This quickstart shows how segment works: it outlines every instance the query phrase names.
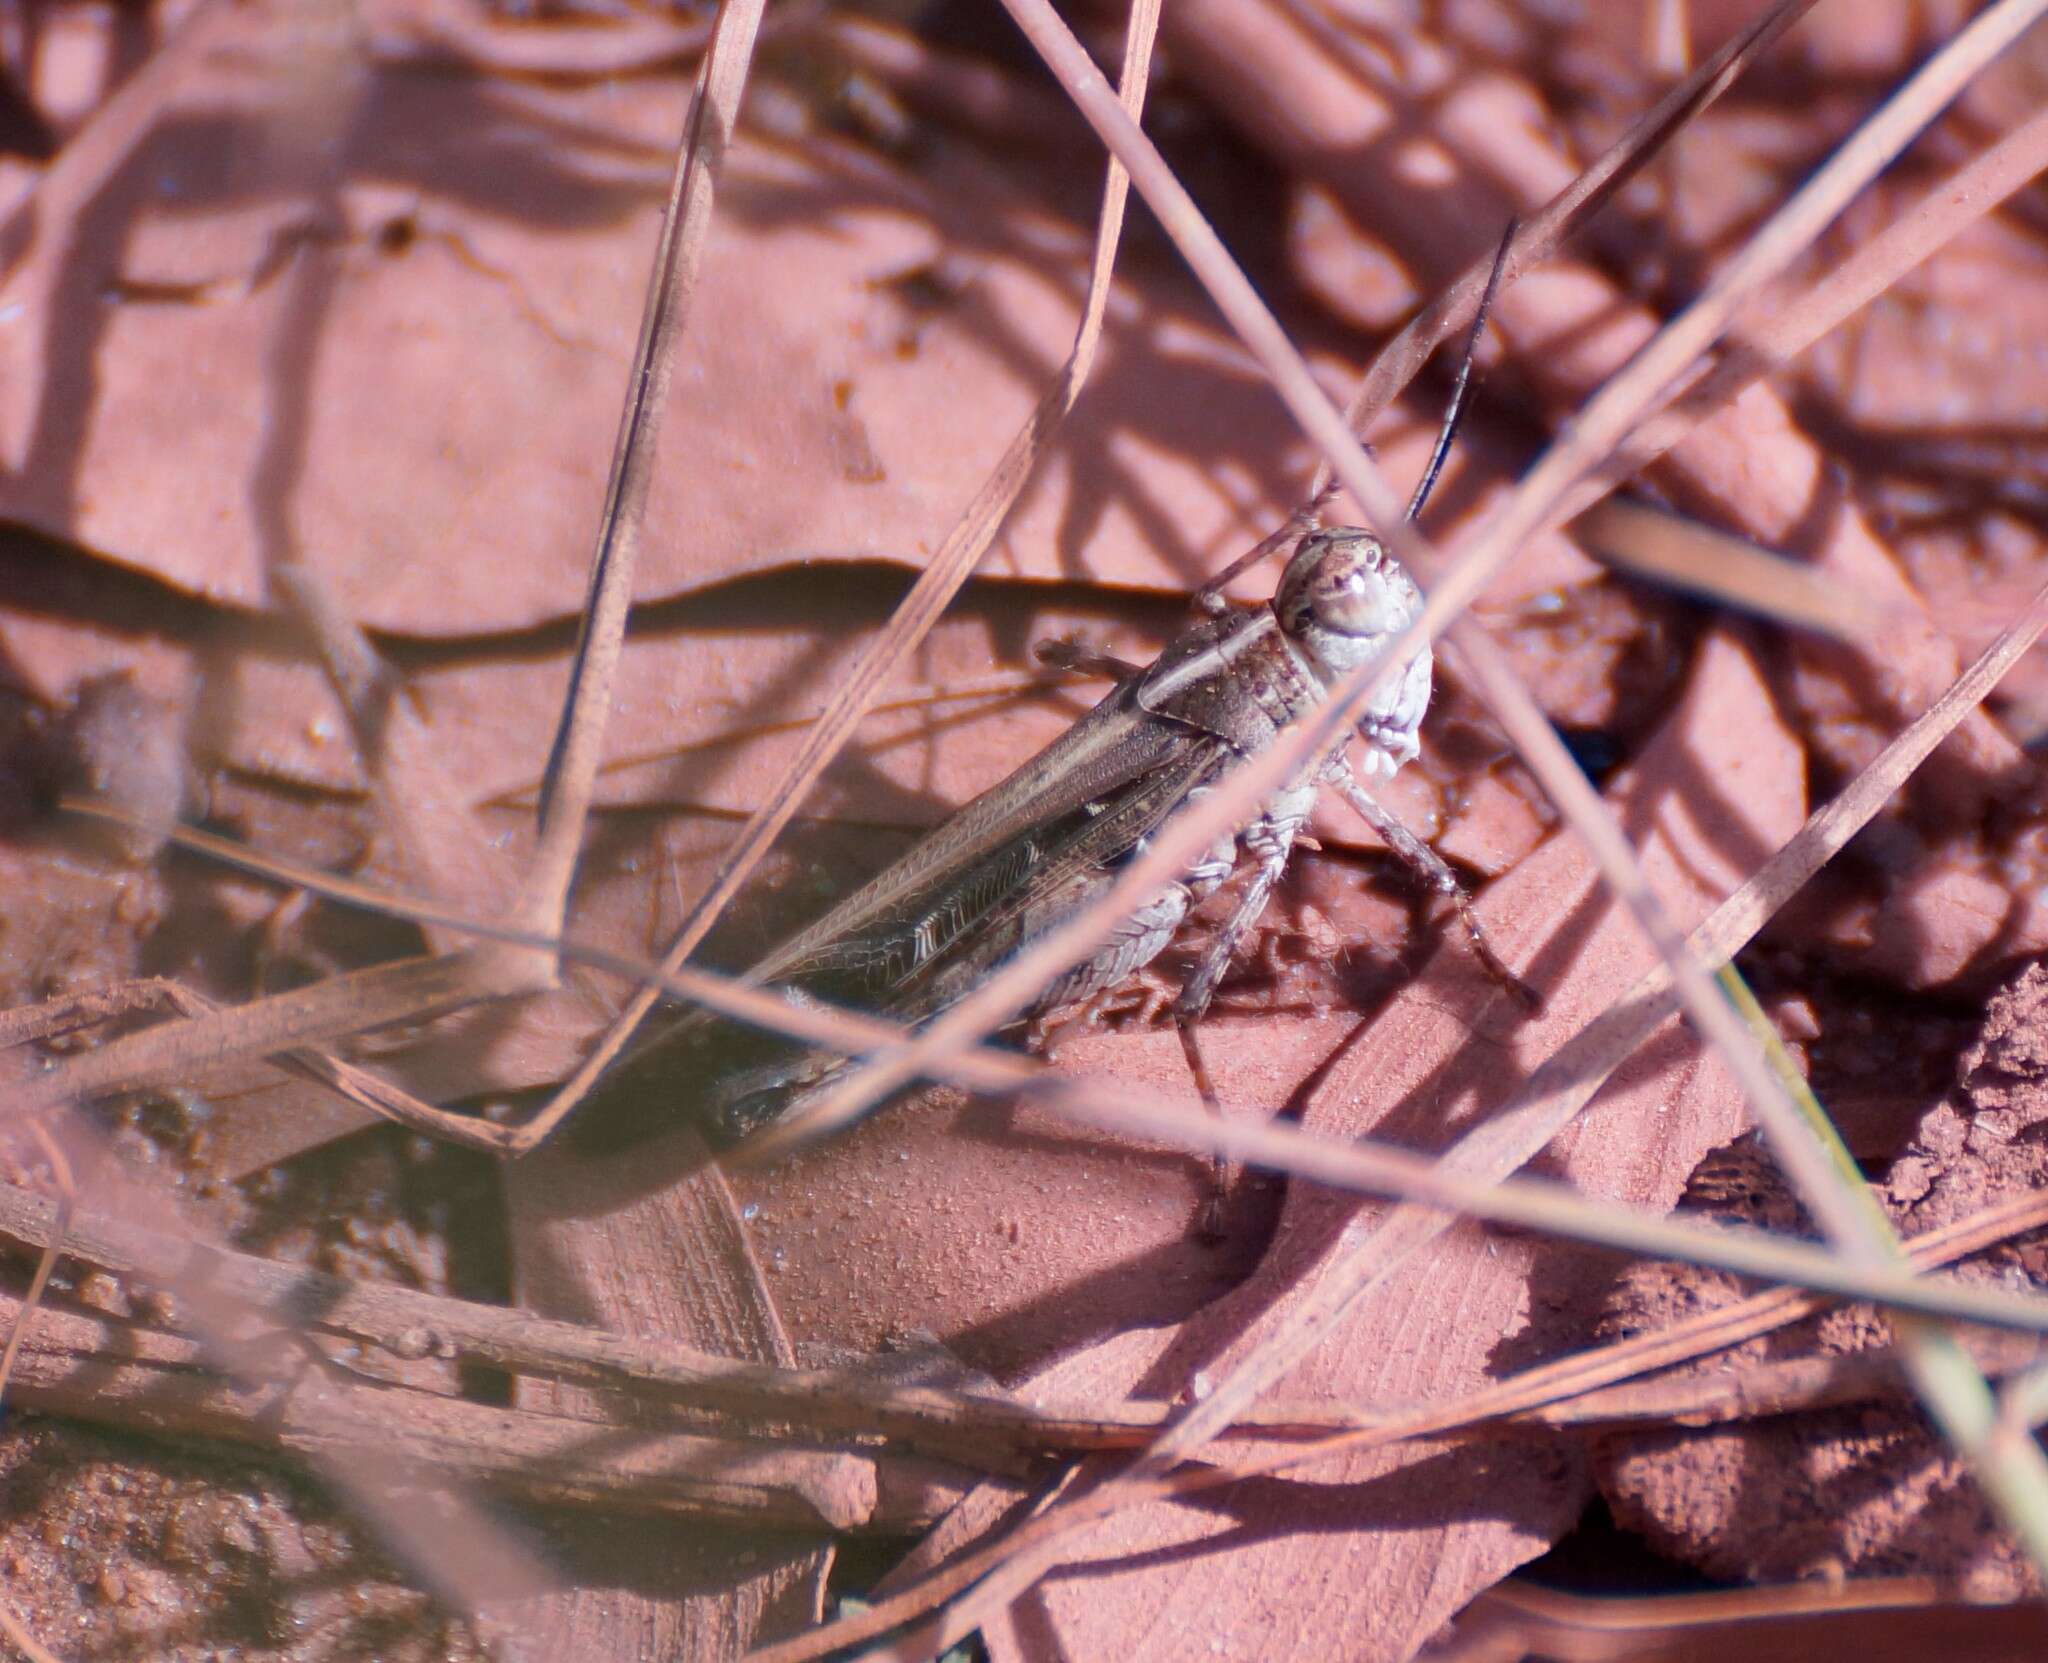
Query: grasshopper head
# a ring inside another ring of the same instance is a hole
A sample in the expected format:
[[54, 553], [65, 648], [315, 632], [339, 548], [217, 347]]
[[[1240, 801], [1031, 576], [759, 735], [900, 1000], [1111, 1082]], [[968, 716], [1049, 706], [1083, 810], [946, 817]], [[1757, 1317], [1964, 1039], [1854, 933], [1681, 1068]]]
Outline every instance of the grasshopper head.
[[[1424, 599], [1411, 578], [1376, 537], [1362, 529], [1343, 527], [1315, 531], [1302, 539], [1286, 568], [1272, 604], [1282, 630], [1325, 687], [1372, 657], [1419, 614]], [[1419, 750], [1418, 731], [1430, 695], [1431, 653], [1425, 647], [1379, 686], [1358, 723], [1365, 745], [1365, 773], [1390, 776]]]

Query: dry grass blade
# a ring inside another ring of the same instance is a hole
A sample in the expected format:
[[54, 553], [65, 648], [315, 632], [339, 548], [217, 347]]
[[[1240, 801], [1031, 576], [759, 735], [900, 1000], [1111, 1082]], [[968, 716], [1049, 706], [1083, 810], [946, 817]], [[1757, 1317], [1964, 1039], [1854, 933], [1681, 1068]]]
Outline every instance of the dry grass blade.
[[[559, 934], [477, 919], [459, 907], [342, 878], [193, 829], [171, 831], [166, 842], [218, 863], [351, 907], [479, 938], [487, 943], [565, 957], [758, 1027], [853, 1054], [903, 1040], [905, 1029], [853, 1010], [817, 1004], [798, 1007], [742, 981], [685, 968], [666, 974], [653, 962]], [[389, 1020], [438, 1011], [458, 1002], [475, 980], [463, 965], [446, 958], [424, 957], [313, 985], [299, 998], [276, 996], [250, 1008], [263, 1016], [254, 1048], [267, 1053], [291, 1041], [346, 1032], [346, 1001], [332, 984], [377, 990], [356, 1007]], [[6, 1112], [25, 1115], [53, 1108], [77, 1096], [131, 1088], [213, 1059], [219, 1053], [188, 1044], [179, 1025], [167, 1024], [116, 1039], [11, 1093]], [[1004, 1090], [1030, 1083], [1039, 1073], [1034, 1063], [1010, 1053], [989, 1050], [955, 1062], [956, 1077], [983, 1090]], [[520, 1129], [451, 1116], [451, 1137], [479, 1148], [510, 1152], [523, 1141]], [[106, 804], [67, 800], [66, 811], [112, 824], [131, 825], [130, 817]], [[192, 1026], [212, 1011], [203, 1002], [181, 1008]]]
[[[1490, 1423], [1510, 1418], [1551, 1427], [1598, 1423], [1617, 1413], [1665, 1421], [1676, 1414], [1732, 1416], [1777, 1412], [1797, 1405], [1895, 1388], [1902, 1383], [1890, 1359], [1862, 1359], [1869, 1366], [1839, 1370], [1830, 1363], [1787, 1365], [1782, 1377], [1789, 1388], [1772, 1409], [1750, 1390], [1751, 1375], [1732, 1377], [1720, 1385], [1687, 1383], [1666, 1399], [1621, 1383], [1722, 1351], [1825, 1310], [1828, 1300], [1779, 1287], [1661, 1329], [1532, 1368], [1450, 1402], [1383, 1411], [1365, 1405], [1348, 1410], [1356, 1424], [1294, 1452], [1276, 1452], [1252, 1461], [1224, 1460], [1185, 1469], [1172, 1480], [1173, 1493], [1190, 1494], [1244, 1478], [1296, 1471], [1349, 1450], [1485, 1430]], [[2048, 1217], [2048, 1199], [2030, 1195], [2012, 1199], [1957, 1224], [1913, 1238], [1907, 1245], [1912, 1262], [1922, 1270], [1946, 1264], [2039, 1228]], [[2023, 1367], [2029, 1351], [2013, 1347], [1995, 1352], [2000, 1368]], [[1292, 1424], [1310, 1424], [1329, 1409], [1291, 1408]]]
[[1623, 569], [1786, 624], [1833, 634], [1851, 640], [1871, 640], [1884, 618], [1881, 605], [1800, 562], [1773, 555], [1745, 541], [1685, 519], [1630, 501], [1611, 499], [1595, 505], [1573, 523], [1576, 535], [1588, 548]]
[[1211, 297], [1256, 358], [1303, 431], [1334, 461], [1341, 481], [1363, 507], [1370, 523], [1405, 562], [1420, 542], [1402, 522], [1403, 504], [1368, 458], [1346, 422], [1327, 399], [1285, 333], [1158, 152], [1119, 105], [1087, 53], [1052, 9], [1033, 0], [1007, 0], [1006, 9], [1055, 73], [1065, 91], [1130, 176]]
[[[1862, 1403], [1911, 1402], [1918, 1385], [1900, 1357], [1881, 1354], [1849, 1357], [1797, 1358], [1778, 1362], [1736, 1364], [1714, 1379], [1659, 1380], [1605, 1387], [1517, 1418], [1514, 1424], [1555, 1428], [1637, 1428], [1661, 1432], [1676, 1426], [1691, 1429]], [[2030, 1340], [1985, 1341], [1975, 1337], [1957, 1340], [1973, 1368], [1994, 1384], [2022, 1374], [2034, 1364], [2036, 1347]]]
[[[394, 859], [419, 888], [478, 912], [496, 912], [502, 905], [508, 889], [506, 866], [460, 798], [458, 785], [441, 767], [424, 722], [388, 664], [381, 660], [362, 631], [343, 613], [324, 577], [289, 546], [272, 561], [269, 578], [284, 608], [298, 620], [313, 652], [317, 655], [369, 771], [378, 827], [394, 847]], [[426, 945], [436, 954], [451, 951], [455, 945], [445, 932], [429, 932]]]
[[[1552, 201], [1518, 223], [1506, 266], [1510, 276], [1542, 261], [1659, 154], [1670, 137], [1714, 101], [1812, 7], [1813, 0], [1781, 0], [1678, 83]], [[1480, 259], [1451, 282], [1375, 356], [1344, 414], [1355, 431], [1362, 432], [1411, 383], [1437, 348], [1471, 320], [1488, 278], [1488, 262]], [[1319, 463], [1310, 496], [1328, 482], [1328, 463]]]
[[[1073, 348], [1060, 373], [903, 600], [887, 628], [854, 668], [828, 711], [811, 727], [797, 755], [736, 839], [705, 892], [692, 903], [663, 960], [664, 971], [675, 971], [694, 952], [822, 773], [877, 702], [885, 685], [964, 584], [1026, 484], [1046, 444], [1080, 395], [1096, 356], [1128, 194], [1129, 176], [1113, 158], [1105, 182], [1088, 288]], [[607, 1034], [534, 1123], [540, 1136], [585, 1093], [630, 1037], [658, 994], [644, 985], [630, 998]], [[1134, 120], [1142, 111], [1158, 19], [1157, 0], [1144, 0], [1133, 8], [1127, 24], [1122, 97]]]
[[[559, 933], [585, 840], [634, 590], [633, 576], [676, 352], [708, 247], [716, 186], [735, 134], [763, 9], [762, 0], [724, 0], [685, 128], [647, 293], [564, 705], [541, 789], [537, 846], [516, 917], [520, 923]], [[690, 1633], [749, 1635], [823, 1579], [830, 1553], [817, 1543], [800, 1539], [759, 1552], [732, 1541], [718, 1550], [731, 1569], [723, 1585], [695, 1590], [657, 1571], [644, 1590], [631, 1573], [603, 1587], [582, 1579], [547, 1604], [543, 1617], [553, 1647], [572, 1654], [608, 1650], [629, 1633], [660, 1649], [680, 1647]], [[670, 1232], [687, 1283], [664, 1301], [644, 1303], [640, 1319], [747, 1356], [787, 1363], [793, 1355], [780, 1313], [746, 1245], [738, 1205], [715, 1171], [678, 1183], [672, 1196]], [[556, 1219], [552, 1203], [575, 1182], [558, 1164], [515, 1174], [505, 1186], [513, 1282], [521, 1302], [537, 1309], [592, 1309], [617, 1321], [620, 1302], [613, 1286], [587, 1284], [589, 1267], [650, 1256], [650, 1244], [612, 1237], [605, 1220]], [[573, 1389], [525, 1381], [514, 1395], [521, 1408], [580, 1410], [589, 1399]], [[531, 1148], [574, 1103], [573, 1087], [517, 1131], [516, 1152]], [[620, 1559], [669, 1559], [678, 1545], [652, 1534]], [[589, 1533], [563, 1533], [558, 1548], [571, 1559], [596, 1545]]]
[[[80, 1054], [11, 1094], [8, 1110], [16, 1115], [44, 1112], [102, 1093], [136, 1088], [201, 1070], [225, 1058], [242, 1055], [269, 1056], [327, 1042], [380, 1024], [425, 1019], [495, 995], [531, 991], [531, 979], [523, 968], [483, 949], [403, 960], [335, 977], [240, 1007], [187, 1016], [127, 1035], [94, 1051]], [[504, 932], [507, 939], [523, 946], [553, 939], [538, 932]], [[435, 907], [436, 917], [459, 918], [460, 913]], [[447, 1117], [459, 1133], [460, 1117]]]
[[1435, 1655], [1436, 1663], [1483, 1663], [1494, 1658], [1550, 1654], [1591, 1663], [1711, 1663], [1734, 1646], [1761, 1663], [1815, 1656], [1926, 1656], [1936, 1651], [1959, 1658], [1984, 1659], [2028, 1655], [2039, 1646], [2043, 1616], [2038, 1605], [1999, 1606], [1964, 1603], [1934, 1578], [1873, 1576], [1835, 1584], [1797, 1584], [1733, 1591], [1626, 1598], [1590, 1598], [1512, 1581], [1481, 1597], [1460, 1624], [1459, 1638]]
[[709, 235], [718, 174], [734, 134], [763, 9], [758, 0], [731, 0], [721, 6], [685, 126], [650, 280], [614, 456], [568, 690], [540, 796], [540, 838], [520, 908], [521, 918], [541, 928], [559, 924], [581, 848], [633, 589], [633, 579], [658, 437], [675, 358]]

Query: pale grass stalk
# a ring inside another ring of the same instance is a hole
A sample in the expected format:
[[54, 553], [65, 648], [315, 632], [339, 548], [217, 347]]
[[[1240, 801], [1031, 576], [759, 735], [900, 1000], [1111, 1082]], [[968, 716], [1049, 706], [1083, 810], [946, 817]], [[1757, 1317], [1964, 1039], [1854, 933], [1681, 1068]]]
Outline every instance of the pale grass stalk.
[[[1425, 618], [1408, 634], [1419, 637], [1445, 602], [1463, 603], [1684, 368], [1720, 334], [1743, 299], [1785, 266], [1843, 206], [1973, 75], [2047, 8], [2024, 0], [2004, 0], [1979, 16], [1877, 113], [1715, 279], [1698, 301], [1643, 348], [1589, 404], [1563, 439], [1539, 460], [1504, 509], [1466, 547], [1466, 558], [1433, 587]], [[1623, 839], [1552, 733], [1488, 652], [1467, 652], [1468, 663], [1528, 763], [1595, 850], [1604, 873], [1666, 958], [1688, 1012], [1719, 1049], [1763, 1118], [1798, 1193], [1844, 1251], [1871, 1261], [1884, 1251], [1869, 1235], [1855, 1198], [1844, 1194], [1743, 1027], [1713, 990], [1640, 878]], [[1294, 1361], [1336, 1311], [1318, 1306], [1254, 1355], [1106, 1490], [1152, 1477], [1197, 1447]], [[1144, 145], [1081, 93], [1087, 65], [1060, 59], [1059, 25], [1029, 0], [1008, 1], [1104, 138], [1128, 158]], [[1346, 434], [1332, 446], [1317, 410], [1303, 427], [1329, 451], [1339, 476], [1379, 523], [1392, 524]], [[1007, 1566], [977, 1592], [972, 1605], [983, 1611], [1015, 1595], [1042, 1570], [1042, 1553]], [[1953, 1393], [1937, 1413], [1957, 1426], [1970, 1420], [1971, 1405]], [[1234, 285], [1219, 281], [1210, 291], [1236, 325]], [[1208, 286], [1221, 248], [1203, 245], [1198, 272]], [[1287, 373], [1268, 367], [1291, 407], [1297, 402]], [[1155, 210], [1178, 240], [1187, 228], [1154, 201]], [[1271, 344], [1263, 329], [1241, 331], [1256, 353]], [[1132, 161], [1132, 172], [1148, 196], [1156, 176]], [[1383, 656], [1397, 663], [1414, 645], [1405, 638]], [[1389, 1223], [1378, 1235], [1381, 1244], [1402, 1234]], [[2048, 1567], [2048, 1539], [2033, 1545]], [[1355, 1289], [1328, 1303], [1341, 1309]]]
[[[1183, 1104], [1131, 1087], [1108, 1088], [1055, 1075], [1028, 1059], [996, 1050], [963, 1049], [931, 1062], [932, 1075], [980, 1092], [1026, 1094], [1073, 1119], [1180, 1150], [1220, 1153], [1369, 1194], [1406, 1197], [1425, 1208], [1805, 1285], [1948, 1316], [2030, 1329], [2048, 1325], [2048, 1300], [1929, 1288], [1901, 1275], [1845, 1264], [1826, 1250], [1715, 1227], [1705, 1228], [1586, 1202], [1565, 1186], [1534, 1180], [1505, 1180], [1499, 1146], [1527, 1124], [1519, 1117], [1494, 1116], [1436, 1160], [1365, 1140], [1335, 1142], [1287, 1125], [1192, 1118]], [[451, 909], [357, 887], [270, 857], [254, 860], [236, 846], [181, 830], [171, 840], [241, 867], [283, 877], [311, 893], [412, 921], [434, 920], [505, 945], [547, 951], [625, 979], [650, 981], [672, 994], [811, 1042], [862, 1052], [894, 1040], [907, 1047], [906, 1029], [885, 1021], [819, 1005], [789, 1006], [773, 994], [696, 971], [665, 975], [650, 961], [566, 938], [470, 920]], [[1780, 868], [1795, 848], [1818, 867], [1817, 842], [1794, 840], [1772, 865]], [[1741, 891], [1779, 888], [1784, 875], [1768, 868]], [[2048, 599], [2030, 619], [2029, 639], [2048, 623]]]
[[[1487, 1657], [1558, 1656], [1592, 1663], [1673, 1654], [1669, 1645], [1677, 1635], [1726, 1626], [1723, 1646], [1729, 1655], [1801, 1656], [1800, 1640], [1787, 1636], [1775, 1643], [1756, 1632], [1761, 1619], [1887, 1611], [1913, 1611], [1972, 1602], [1934, 1577], [1860, 1577], [1696, 1593], [1643, 1595], [1623, 1598], [1580, 1595], [1511, 1578], [1484, 1592], [1460, 1619], [1460, 1629], [1505, 1620], [1513, 1624], [1513, 1634], [1492, 1633], [1488, 1644], [1506, 1643], [1519, 1649], [1458, 1654], [1464, 1663]], [[1682, 1657], [1712, 1657], [1713, 1637], [1695, 1632], [1678, 1641]], [[2017, 1655], [2000, 1650], [1978, 1650], [1966, 1643], [1955, 1654], [1962, 1659]], [[2008, 1631], [2016, 1638], [2026, 1632], [2023, 1615]]]
[[[978, 1455], [943, 1469], [923, 1455], [839, 1448], [784, 1432], [770, 1438], [685, 1420], [602, 1418], [480, 1403], [442, 1389], [358, 1378], [333, 1369], [311, 1414], [299, 1400], [295, 1375], [259, 1382], [214, 1368], [206, 1342], [71, 1312], [50, 1312], [22, 1361], [18, 1399], [26, 1408], [157, 1436], [233, 1442], [320, 1466], [355, 1463], [358, 1445], [374, 1448], [386, 1472], [401, 1468], [407, 1491], [476, 1488], [531, 1504], [657, 1514], [812, 1533], [916, 1528], [932, 1517], [917, 1493], [930, 1487], [957, 1491], [987, 1472], [1001, 1473], [1001, 1447], [984, 1434]], [[301, 1376], [318, 1349], [310, 1344], [279, 1345], [273, 1337], [270, 1350], [287, 1353]], [[878, 1493], [877, 1463], [886, 1458], [893, 1468], [893, 1494]]]
[[563, 711], [542, 785], [537, 844], [516, 911], [533, 928], [559, 927], [578, 860], [611, 707], [611, 690], [622, 649], [648, 495], [674, 361], [708, 242], [719, 174], [737, 122], [764, 0], [723, 0], [685, 123], [679, 158], [654, 259], [607, 488]]
[[2043, 111], [2010, 131], [1914, 199], [1891, 223], [1854, 249], [1822, 278], [1796, 295], [1743, 315], [1720, 362], [1699, 366], [1658, 401], [1655, 414], [1643, 419], [1623, 443], [1569, 494], [1548, 523], [1563, 524], [1585, 506], [1637, 474], [1756, 382], [1779, 370], [2048, 168], [2048, 111]]
[[[1108, 165], [1087, 294], [1072, 351], [1062, 370], [896, 610], [885, 630], [851, 670], [831, 706], [808, 731], [797, 753], [722, 859], [706, 891], [692, 904], [662, 961], [664, 971], [677, 970], [701, 943], [817, 780], [879, 698], [885, 684], [929, 631], [972, 572], [1029, 479], [1043, 448], [1078, 399], [1097, 353], [1128, 194], [1128, 174], [1113, 156]], [[576, 1070], [524, 1130], [537, 1142], [583, 1098], [630, 1038], [659, 995], [654, 985], [642, 982]], [[1142, 109], [1158, 22], [1159, 0], [1137, 0], [1127, 24], [1122, 103], [1134, 120]]]
[[2016, 1427], [2031, 1432], [2048, 1420], [2048, 1367], [2036, 1366], [2007, 1384], [1999, 1394], [1998, 1415], [2002, 1427]]
[[1572, 535], [1587, 551], [1627, 573], [1689, 590], [1705, 599], [1746, 610], [1777, 623], [1830, 634], [1847, 641], [1872, 645], [1888, 614], [1884, 608], [1854, 588], [1805, 563], [1773, 554], [1742, 538], [1630, 499], [1610, 498], [1595, 504], [1573, 522]]
[[[1533, 1367], [1449, 1402], [1400, 1411], [1384, 1426], [1367, 1424], [1291, 1455], [1237, 1470], [1278, 1473], [1347, 1449], [1382, 1442], [1389, 1431], [1406, 1439], [1441, 1434], [1497, 1417], [1527, 1413], [1579, 1400], [1635, 1376], [1667, 1369], [1735, 1346], [1818, 1314], [1835, 1302], [1782, 1284], [1728, 1305], [1709, 1309], [1660, 1329]], [[1945, 1265], [2048, 1224], [2048, 1195], [2030, 1193], [2011, 1197], [1951, 1225], [1910, 1238], [1903, 1246], [1913, 1262], [1924, 1269]]]

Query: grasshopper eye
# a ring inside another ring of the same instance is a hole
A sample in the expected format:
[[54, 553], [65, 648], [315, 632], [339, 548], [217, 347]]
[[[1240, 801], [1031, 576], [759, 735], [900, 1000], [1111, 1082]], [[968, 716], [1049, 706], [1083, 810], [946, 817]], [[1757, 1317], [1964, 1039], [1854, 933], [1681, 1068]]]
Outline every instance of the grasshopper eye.
[[1376, 642], [1406, 626], [1420, 606], [1420, 596], [1411, 580], [1372, 534], [1356, 528], [1335, 528], [1306, 536], [1291, 559], [1274, 598], [1274, 609], [1286, 633], [1335, 671], [1362, 660]]
[[[1372, 534], [1355, 528], [1336, 528], [1305, 537], [1287, 567], [1272, 604], [1281, 631], [1312, 673], [1328, 687], [1370, 659], [1422, 611], [1423, 597], [1407, 573]], [[1366, 744], [1362, 760], [1366, 773], [1390, 776], [1419, 750], [1417, 735], [1430, 695], [1432, 655], [1426, 646], [1414, 652], [1394, 675], [1382, 678], [1359, 719], [1359, 734]]]

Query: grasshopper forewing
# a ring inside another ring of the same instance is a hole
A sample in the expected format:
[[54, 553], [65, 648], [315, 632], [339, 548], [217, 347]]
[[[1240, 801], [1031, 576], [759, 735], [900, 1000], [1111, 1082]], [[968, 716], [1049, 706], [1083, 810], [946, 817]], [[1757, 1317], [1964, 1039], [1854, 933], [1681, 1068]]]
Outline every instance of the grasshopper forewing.
[[[1415, 618], [1423, 599], [1413, 582], [1369, 531], [1333, 527], [1301, 535], [1270, 605], [1227, 607], [1187, 628], [1150, 666], [1126, 676], [1060, 739], [957, 813], [871, 881], [756, 965], [748, 977], [797, 999], [846, 1003], [915, 1024], [938, 1014], [1009, 957], [1090, 900], [1170, 813], [1206, 791], [1235, 762], [1265, 748], [1284, 725], [1310, 711], [1339, 677], [1372, 657]], [[1040, 991], [1032, 1010], [1044, 1011], [1113, 987], [1160, 954], [1191, 907], [1234, 873], [1240, 848], [1253, 867], [1239, 900], [1174, 1005], [1184, 1036], [1200, 1018], [1236, 947], [1259, 916], [1324, 783], [1336, 785], [1437, 889], [1463, 897], [1444, 862], [1366, 797], [1343, 754], [1291, 784], [1123, 921], [1098, 951]], [[845, 1061], [828, 1053], [803, 1052], [726, 1075], [711, 1087], [707, 1119], [720, 1137], [734, 1140], [788, 1113]], [[1418, 731], [1430, 695], [1432, 660], [1426, 646], [1383, 681], [1357, 726], [1366, 778], [1390, 777], [1418, 751]], [[709, 1019], [697, 1015], [639, 1053], [629, 1071], [669, 1063]]]

